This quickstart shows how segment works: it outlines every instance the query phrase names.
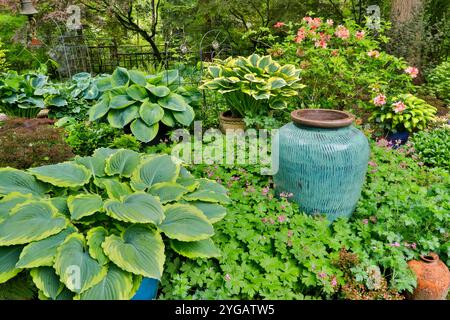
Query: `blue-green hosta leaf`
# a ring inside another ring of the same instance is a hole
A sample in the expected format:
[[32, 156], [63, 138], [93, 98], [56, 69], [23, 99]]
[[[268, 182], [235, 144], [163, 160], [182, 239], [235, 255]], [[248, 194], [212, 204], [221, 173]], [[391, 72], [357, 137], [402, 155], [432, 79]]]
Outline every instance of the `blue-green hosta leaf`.
[[128, 86], [124, 85], [126, 86], [121, 86], [112, 88], [109, 92], [111, 98], [115, 96], [127, 96], [127, 90]]
[[145, 87], [154, 95], [161, 98], [164, 97], [168, 96], [170, 93], [171, 92], [169, 88], [165, 86], [158, 86], [150, 85], [150, 84]]
[[17, 192], [14, 192], [9, 194], [2, 199], [0, 201], [0, 222], [10, 215], [10, 211], [17, 205], [25, 202], [33, 198], [34, 197], [30, 194], [25, 195]]
[[257, 67], [258, 65], [258, 61], [262, 58], [257, 54], [252, 54], [252, 55], [248, 57], [248, 61], [254, 66]]
[[111, 110], [108, 114], [107, 118], [109, 123], [112, 127], [121, 129], [135, 119], [139, 118], [139, 108], [137, 105], [133, 105], [123, 110]]
[[163, 108], [175, 111], [185, 111], [189, 105], [188, 105], [183, 96], [180, 95], [175, 93], [170, 93], [169, 95], [163, 98], [158, 100], [158, 104]]
[[105, 253], [111, 261], [123, 270], [146, 277], [160, 279], [162, 275], [165, 258], [164, 249], [164, 243], [160, 234], [146, 226], [140, 225], [131, 225], [124, 233], [121, 238], [115, 235], [108, 236], [102, 246]]
[[191, 259], [200, 258], [207, 258], [218, 257], [221, 255], [220, 250], [216, 247], [211, 239], [205, 239], [205, 240], [189, 242], [184, 242], [176, 240], [170, 240], [171, 247], [178, 253]]
[[260, 58], [257, 63], [257, 67], [263, 69], [271, 63], [272, 63], [272, 59], [270, 55], [268, 55]]
[[171, 70], [166, 70], [162, 72], [160, 76], [161, 78], [161, 82], [167, 86], [168, 86], [180, 80], [179, 70], [175, 69]]
[[6, 195], [13, 192], [17, 192], [23, 194], [31, 194], [41, 196], [46, 193], [50, 189], [46, 185], [41, 182], [37, 181], [35, 177], [25, 172], [16, 169], [10, 168], [0, 168], [0, 195]]
[[186, 110], [181, 112], [175, 112], [174, 110], [173, 114], [174, 118], [181, 124], [184, 126], [190, 126], [195, 117], [195, 113], [192, 107], [188, 105], [186, 108]]
[[92, 215], [102, 210], [103, 206], [103, 201], [100, 195], [94, 194], [79, 194], [74, 196], [69, 196], [67, 202], [71, 215], [71, 220], [78, 220], [84, 217]]
[[188, 203], [196, 207], [203, 212], [203, 213], [208, 219], [213, 224], [221, 220], [226, 216], [227, 212], [226, 208], [221, 205], [215, 203], [211, 203], [199, 202], [196, 201]]
[[113, 72], [111, 79], [111, 81], [112, 87], [116, 87], [123, 86], [127, 85], [129, 83], [130, 77], [128, 72], [125, 68], [119, 67]]
[[111, 176], [114, 175], [119, 175], [125, 177], [130, 177], [131, 175], [139, 164], [140, 160], [140, 156], [137, 152], [130, 150], [125, 149], [121, 149], [115, 153], [106, 160], [106, 165], [105, 170], [106, 174]]
[[143, 120], [139, 119], [136, 119], [131, 125], [131, 130], [133, 134], [139, 141], [144, 142], [146, 143], [151, 141], [157, 136], [159, 129], [159, 123], [156, 123], [150, 126], [146, 124]]
[[90, 171], [83, 166], [77, 164], [73, 162], [66, 162], [57, 164], [44, 166], [40, 167], [32, 168], [28, 170], [31, 173], [36, 176], [36, 178], [42, 181], [47, 182], [55, 186], [62, 187], [79, 187], [84, 185], [88, 183], [92, 175]]
[[109, 267], [108, 272], [105, 278], [100, 282], [91, 288], [79, 295], [74, 298], [76, 300], [128, 300], [132, 299], [133, 281], [133, 276], [132, 274], [122, 270], [115, 266], [111, 264]]
[[20, 253], [23, 247], [21, 246], [11, 246], [7, 247], [0, 247], [0, 284], [5, 282], [16, 276], [21, 270], [21, 269], [15, 267], [20, 255]]
[[135, 171], [132, 176], [131, 181], [132, 181], [131, 185], [134, 190], [144, 190], [148, 188], [157, 183], [164, 182], [175, 182], [177, 178], [180, 171], [180, 166], [173, 161], [169, 155], [157, 155], [141, 162], [141, 163]]
[[101, 118], [107, 114], [110, 109], [109, 105], [110, 103], [109, 95], [105, 95], [99, 102], [90, 108], [88, 112], [89, 116], [89, 121], [95, 121]]
[[26, 244], [35, 241], [41, 240], [58, 233], [68, 226], [69, 220], [64, 216], [58, 213], [58, 210], [48, 202], [32, 200], [26, 202], [18, 205], [11, 211], [11, 214], [0, 223], [0, 246], [6, 246], [20, 244]]
[[118, 95], [116, 96], [112, 96], [110, 100], [109, 107], [111, 109], [120, 109], [118, 110], [124, 109], [131, 105], [135, 103], [135, 102], [130, 96], [126, 95]]
[[181, 166], [179, 176], [176, 181], [176, 183], [181, 185], [187, 189], [191, 192], [198, 188], [199, 184], [199, 183], [195, 178], [186, 168], [182, 167]]
[[96, 260], [91, 257], [88, 253], [85, 240], [82, 234], [75, 233], [69, 236], [68, 236], [64, 243], [58, 248], [56, 257], [54, 267], [61, 280], [69, 290], [78, 294], [87, 290], [101, 281], [107, 275], [107, 267], [103, 266]]
[[282, 88], [286, 86], [287, 84], [287, 83], [283, 78], [277, 77], [272, 77], [268, 80], [267, 87], [267, 88], [273, 90]]
[[163, 118], [161, 120], [162, 123], [169, 127], [174, 127], [176, 123], [176, 121], [171, 111], [167, 110], [165, 110]]
[[75, 227], [69, 226], [68, 228], [55, 235], [54, 235], [42, 240], [33, 242], [25, 246], [21, 252], [19, 260], [16, 265], [17, 268], [34, 268], [42, 266], [52, 266], [56, 255], [57, 249], [65, 240], [69, 235], [77, 231]]
[[269, 100], [269, 105], [272, 109], [283, 110], [281, 109], [286, 109], [287, 107], [288, 106], [286, 101], [282, 99], [274, 99], [270, 101]]
[[195, 207], [187, 204], [174, 204], [165, 206], [165, 220], [157, 227], [161, 230], [170, 238], [182, 241], [195, 241], [207, 239], [214, 235], [214, 230], [212, 225], [201, 211]]
[[106, 201], [104, 207], [108, 216], [121, 221], [135, 223], [146, 223], [159, 224], [164, 218], [163, 208], [158, 200], [151, 195], [143, 192], [138, 192], [125, 197], [124, 197], [123, 201], [111, 200]]
[[93, 100], [97, 98], [99, 94], [100, 93], [98, 89], [95, 85], [91, 85], [85, 92], [83, 96], [84, 99], [89, 100]]
[[94, 81], [94, 83], [99, 91], [102, 92], [108, 91], [109, 90], [112, 88], [112, 84], [111, 77], [104, 77]]
[[148, 99], [148, 94], [145, 88], [141, 86], [135, 84], [128, 87], [127, 92], [128, 96], [137, 101], [143, 101], [146, 99]]
[[110, 199], [115, 199], [119, 200], [124, 196], [126, 196], [132, 194], [133, 192], [129, 186], [126, 182], [121, 182], [116, 178], [100, 178], [95, 180], [96, 185], [103, 189], [105, 189]]
[[48, 201], [58, 210], [58, 212], [68, 217], [70, 217], [70, 212], [67, 203], [67, 197], [53, 197], [55, 198], [45, 199]]
[[155, 196], [159, 197], [161, 203], [165, 204], [166, 203], [174, 201], [177, 201], [181, 199], [183, 195], [189, 192], [189, 190], [183, 186], [173, 182], [164, 182], [155, 184], [150, 188], [149, 193]]
[[108, 234], [106, 229], [103, 227], [97, 227], [89, 230], [86, 237], [87, 243], [89, 250], [89, 254], [101, 264], [103, 265], [107, 264], [109, 260], [104, 253], [101, 246], [105, 239]]
[[42, 291], [45, 296], [53, 300], [56, 300], [58, 296], [64, 289], [64, 284], [60, 280], [54, 269], [50, 267], [42, 267], [38, 268], [35, 268], [30, 271], [30, 274], [34, 283], [38, 289]]
[[143, 121], [149, 126], [151, 126], [157, 123], [163, 118], [164, 114], [164, 110], [157, 104], [146, 101], [144, 102], [143, 102], [140, 108], [140, 116]]
[[128, 71], [130, 79], [134, 84], [145, 87], [147, 84], [147, 82], [145, 74], [143, 72], [135, 70], [130, 70]]
[[104, 177], [105, 175], [105, 165], [106, 165], [105, 161], [106, 159], [100, 156], [93, 156], [89, 157], [78, 157], [74, 160], [77, 164], [82, 165], [88, 169], [92, 174], [93, 176], [98, 177]]
[[185, 195], [184, 199], [188, 201], [196, 201], [196, 200], [200, 201], [218, 203], [223, 203], [227, 204], [231, 202], [227, 194], [227, 190], [221, 185], [214, 181], [206, 179], [199, 179], [200, 184], [197, 190], [192, 193]]

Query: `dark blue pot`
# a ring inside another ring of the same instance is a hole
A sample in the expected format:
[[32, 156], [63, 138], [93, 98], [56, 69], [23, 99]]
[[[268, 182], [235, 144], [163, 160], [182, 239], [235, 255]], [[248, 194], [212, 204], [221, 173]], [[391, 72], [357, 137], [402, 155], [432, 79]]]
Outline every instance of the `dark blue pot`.
[[302, 211], [311, 214], [325, 214], [329, 220], [333, 221], [340, 217], [350, 217], [355, 208], [360, 195], [368, 165], [370, 151], [368, 141], [362, 132], [352, 126], [330, 128], [307, 126], [291, 122], [280, 129], [279, 140], [279, 171], [274, 177], [277, 193], [285, 192], [293, 194], [292, 200], [299, 204]]
[[143, 279], [139, 288], [132, 300], [152, 300], [156, 299], [158, 289], [159, 281], [159, 280], [151, 278], [143, 278]]
[[[409, 132], [407, 131], [403, 131], [401, 132], [391, 133], [387, 136], [386, 140], [392, 144], [395, 149], [397, 146], [405, 144], [408, 140], [409, 136]], [[395, 143], [397, 142], [400, 141], [400, 143], [399, 144]]]

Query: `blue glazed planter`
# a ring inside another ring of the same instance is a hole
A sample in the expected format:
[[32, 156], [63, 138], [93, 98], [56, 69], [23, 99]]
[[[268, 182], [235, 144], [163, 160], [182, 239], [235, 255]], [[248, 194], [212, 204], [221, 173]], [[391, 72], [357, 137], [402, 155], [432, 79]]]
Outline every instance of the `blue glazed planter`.
[[[409, 132], [407, 131], [403, 131], [401, 132], [391, 133], [388, 135], [386, 140], [387, 140], [395, 147], [396, 146], [405, 144], [408, 140], [409, 136]], [[395, 143], [397, 142], [400, 141], [400, 143], [399, 144]]]
[[139, 288], [132, 300], [153, 300], [156, 298], [159, 282], [157, 279], [149, 278], [143, 278], [143, 279]]
[[[332, 110], [306, 109], [294, 111], [292, 115], [294, 121], [286, 125], [280, 129], [279, 170], [274, 179], [277, 193], [286, 192], [293, 194], [292, 200], [298, 203], [303, 211], [310, 214], [325, 214], [331, 222], [340, 217], [350, 217], [355, 208], [360, 195], [368, 165], [370, 149], [367, 139], [362, 132], [352, 126], [353, 117], [349, 114]], [[294, 113], [305, 111], [304, 119], [300, 114], [295, 117]], [[337, 116], [337, 120], [332, 119]]]

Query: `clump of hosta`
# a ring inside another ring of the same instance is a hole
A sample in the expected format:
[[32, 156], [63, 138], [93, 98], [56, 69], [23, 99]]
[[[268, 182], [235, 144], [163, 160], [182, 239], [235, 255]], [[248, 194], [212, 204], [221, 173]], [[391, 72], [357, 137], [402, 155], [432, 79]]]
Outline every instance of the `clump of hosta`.
[[201, 88], [211, 90], [215, 90], [224, 95], [231, 110], [236, 116], [245, 117], [247, 116], [254, 117], [258, 115], [267, 115], [272, 110], [284, 109], [287, 108], [289, 99], [298, 95], [298, 90], [306, 87], [300, 83], [300, 70], [295, 68], [295, 66], [290, 64], [282, 65], [272, 59], [270, 55], [265, 56], [261, 56], [254, 54], [248, 57], [230, 57], [224, 60], [217, 59], [214, 63], [208, 67], [208, 76]]
[[163, 154], [141, 154], [125, 149], [99, 149], [90, 157], [79, 157], [73, 161], [21, 171], [10, 168], [0, 168], [0, 284], [7, 281], [23, 271], [29, 271], [43, 299], [131, 299], [138, 289], [143, 277], [158, 279], [162, 277], [165, 258], [165, 244], [169, 244], [176, 252], [190, 258], [200, 258], [216, 257], [220, 255], [211, 238], [214, 234], [213, 224], [225, 217], [226, 209], [221, 205], [229, 202], [226, 189], [214, 181], [203, 179], [196, 179], [170, 156]]

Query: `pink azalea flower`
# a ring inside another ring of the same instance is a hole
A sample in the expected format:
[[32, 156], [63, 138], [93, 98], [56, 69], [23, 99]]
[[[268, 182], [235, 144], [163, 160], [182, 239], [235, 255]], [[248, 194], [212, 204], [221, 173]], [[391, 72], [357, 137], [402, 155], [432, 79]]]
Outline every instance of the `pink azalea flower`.
[[332, 26], [333, 26], [334, 22], [332, 19], [327, 19], [326, 21], [327, 25]]
[[348, 39], [350, 37], [350, 33], [349, 30], [342, 25], [339, 25], [336, 30], [335, 35], [339, 38], [344, 39]]
[[385, 105], [386, 103], [386, 96], [382, 94], [379, 94], [379, 95], [375, 97], [373, 101], [376, 106], [378, 106]]
[[394, 108], [395, 109], [393, 109], [395, 113], [398, 113], [404, 111], [406, 109], [406, 105], [401, 101], [399, 101], [393, 104]]
[[310, 28], [314, 30], [315, 29], [319, 28], [321, 24], [321, 19], [319, 18], [312, 18], [314, 19], [310, 19], [307, 21], [309, 26], [310, 26]]
[[327, 48], [327, 42], [323, 40], [320, 40], [315, 42], [315, 47]]
[[371, 51], [370, 51], [367, 53], [369, 57], [379, 58], [378, 57], [380, 56], [380, 52], [377, 50], [373, 50]]
[[280, 28], [286, 25], [285, 24], [284, 22], [276, 22], [273, 27], [276, 28]]
[[419, 72], [418, 68], [414, 67], [411, 67], [411, 66], [407, 68], [403, 71], [411, 76], [411, 78], [416, 78]]
[[416, 249], [417, 246], [416, 243], [412, 243], [410, 246], [410, 248], [415, 249]]
[[298, 29], [296, 38], [293, 40], [297, 43], [299, 43], [303, 41], [306, 37], [306, 31], [304, 27], [303, 27], [299, 29]]
[[286, 216], [282, 215], [280, 216], [278, 216], [278, 222], [282, 223], [286, 221]]
[[362, 40], [365, 36], [365, 31], [363, 30], [361, 31], [357, 31], [355, 35], [355, 36], [358, 40]]

